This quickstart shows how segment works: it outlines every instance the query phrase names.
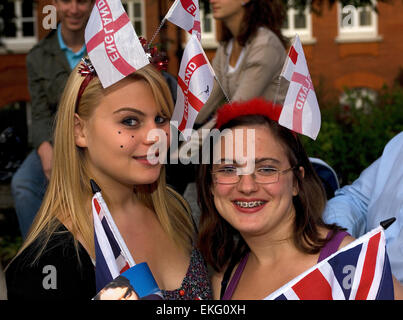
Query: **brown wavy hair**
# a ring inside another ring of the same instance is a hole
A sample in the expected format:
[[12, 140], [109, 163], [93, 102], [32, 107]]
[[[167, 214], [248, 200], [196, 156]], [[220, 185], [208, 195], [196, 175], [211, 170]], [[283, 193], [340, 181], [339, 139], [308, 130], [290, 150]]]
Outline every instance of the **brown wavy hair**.
[[[287, 39], [281, 34], [281, 29], [286, 16], [286, 8], [282, 0], [251, 0], [244, 5], [244, 17], [240, 29], [240, 33], [237, 38], [237, 41], [243, 46], [245, 46], [248, 40], [254, 37], [259, 27], [266, 27], [275, 33], [285, 47], [287, 47]], [[233, 36], [229, 29], [225, 25], [224, 23], [221, 23], [221, 36], [220, 40], [227, 43]]]
[[[297, 167], [293, 172], [299, 188], [299, 194], [293, 197], [293, 204], [296, 210], [294, 225], [293, 240], [296, 247], [301, 251], [308, 254], [318, 253], [328, 240], [320, 237], [319, 227], [325, 227], [333, 231], [342, 229], [337, 226], [325, 224], [322, 218], [322, 213], [326, 204], [326, 195], [321, 182], [311, 164], [304, 148], [298, 136], [288, 129], [281, 126], [276, 122], [260, 115], [245, 115], [231, 120], [219, 130], [240, 126], [249, 126], [264, 125], [268, 127], [276, 138], [284, 146], [291, 167]], [[213, 184], [211, 172], [213, 162], [211, 158], [210, 164], [203, 164], [199, 166], [197, 181], [198, 201], [201, 211], [199, 230], [198, 246], [207, 261], [217, 272], [221, 272], [228, 264], [231, 259], [239, 260], [249, 249], [238, 231], [233, 228], [227, 221], [222, 218], [216, 209], [211, 191]], [[305, 173], [303, 178], [298, 168], [303, 166]]]

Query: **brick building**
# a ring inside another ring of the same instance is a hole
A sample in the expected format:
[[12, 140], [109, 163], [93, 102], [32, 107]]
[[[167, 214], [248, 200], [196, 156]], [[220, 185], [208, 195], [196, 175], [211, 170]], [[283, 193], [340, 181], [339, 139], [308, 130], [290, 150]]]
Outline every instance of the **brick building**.
[[[324, 4], [321, 15], [310, 13], [307, 9], [302, 13], [289, 9], [288, 20], [284, 27], [284, 34], [290, 37], [297, 32], [302, 40], [312, 78], [316, 87], [320, 84], [322, 91], [332, 98], [339, 99], [344, 87], [370, 91], [379, 89], [385, 84], [391, 85], [398, 74], [403, 62], [403, 43], [401, 33], [403, 29], [403, 3], [396, 0], [390, 3], [378, 3], [378, 14], [368, 9], [350, 7], [342, 9], [340, 5], [336, 4], [329, 8]], [[0, 107], [14, 102], [31, 100], [27, 89], [27, 79], [25, 65], [26, 52], [49, 31], [43, 29], [43, 22], [49, 11], [43, 12], [44, 7], [52, 2], [49, 0], [28, 1], [24, 0], [7, 0], [0, 21], [4, 27], [2, 40], [3, 46], [0, 50]], [[174, 0], [122, 0], [138, 34], [150, 39]], [[169, 72], [176, 74], [183, 48], [187, 35], [168, 21], [154, 42], [164, 44], [170, 59]], [[213, 57], [217, 45], [216, 36], [216, 25], [210, 16], [205, 16], [201, 11], [202, 17], [203, 39], [202, 43], [209, 58]], [[16, 17], [5, 23], [5, 15]]]

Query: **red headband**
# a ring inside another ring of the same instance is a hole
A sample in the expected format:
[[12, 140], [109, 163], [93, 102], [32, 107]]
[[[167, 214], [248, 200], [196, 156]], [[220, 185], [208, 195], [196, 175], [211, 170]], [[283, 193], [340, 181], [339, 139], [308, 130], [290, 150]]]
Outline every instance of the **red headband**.
[[282, 108], [282, 105], [278, 104], [274, 104], [261, 98], [254, 98], [254, 99], [247, 101], [234, 102], [229, 104], [226, 104], [217, 110], [217, 119], [216, 123], [215, 128], [221, 128], [225, 124], [234, 119], [241, 116], [252, 115], [261, 115], [266, 117], [274, 121], [278, 122]]
[[91, 80], [96, 76], [96, 72], [91, 62], [88, 58], [82, 58], [82, 61], [78, 70], [78, 74], [79, 73], [85, 78], [81, 84], [78, 92], [75, 109], [77, 111], [81, 97], [85, 89], [88, 85]]

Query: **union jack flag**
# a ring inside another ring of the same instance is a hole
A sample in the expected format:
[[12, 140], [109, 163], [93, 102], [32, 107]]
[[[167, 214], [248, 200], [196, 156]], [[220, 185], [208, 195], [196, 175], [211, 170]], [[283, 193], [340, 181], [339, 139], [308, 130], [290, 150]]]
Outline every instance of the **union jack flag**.
[[392, 275], [389, 261], [385, 247], [385, 239], [383, 227], [379, 226], [322, 261], [265, 298], [267, 300], [394, 300], [394, 293]]
[[136, 265], [114, 221], [102, 196], [100, 189], [92, 179], [91, 184], [94, 194], [92, 201], [92, 207], [94, 226], [95, 251], [96, 259], [95, 271], [96, 277], [96, 288], [97, 292], [104, 288], [107, 284], [134, 265]]

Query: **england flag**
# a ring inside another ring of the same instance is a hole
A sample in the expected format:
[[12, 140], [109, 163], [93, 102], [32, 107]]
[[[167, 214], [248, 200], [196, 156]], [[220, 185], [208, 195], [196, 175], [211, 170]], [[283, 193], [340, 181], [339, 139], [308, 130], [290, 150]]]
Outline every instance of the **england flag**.
[[119, 275], [135, 265], [134, 261], [114, 221], [102, 196], [100, 189], [92, 179], [91, 184], [94, 194], [92, 201], [92, 207], [94, 227], [95, 252], [96, 260], [95, 270], [96, 280], [96, 290], [98, 292]]
[[385, 237], [383, 228], [381, 225], [333, 254], [265, 298], [267, 300], [394, 300], [394, 290], [391, 270], [389, 261], [385, 247]]
[[200, 42], [201, 36], [200, 13], [199, 8], [199, 4], [198, 0], [176, 0], [164, 18], [175, 24], [191, 34], [195, 34]]
[[182, 58], [178, 76], [177, 99], [171, 122], [176, 127], [180, 130], [187, 141], [190, 138], [195, 120], [199, 112], [208, 99], [213, 88], [215, 74], [208, 60], [200, 43], [195, 35], [192, 35], [185, 48]]
[[85, 40], [88, 54], [93, 65], [104, 88], [108, 87], [132, 73], [148, 64], [149, 61], [139, 40], [132, 24], [124, 9], [120, 0], [96, 0], [90, 17], [85, 30]]
[[321, 125], [321, 114], [311, 78], [309, 72], [303, 49], [298, 35], [296, 35], [294, 42], [291, 47], [280, 75], [290, 82], [279, 120], [279, 124], [295, 132], [303, 134], [310, 137], [315, 140], [319, 132]]

